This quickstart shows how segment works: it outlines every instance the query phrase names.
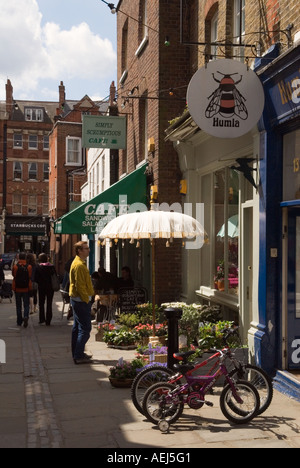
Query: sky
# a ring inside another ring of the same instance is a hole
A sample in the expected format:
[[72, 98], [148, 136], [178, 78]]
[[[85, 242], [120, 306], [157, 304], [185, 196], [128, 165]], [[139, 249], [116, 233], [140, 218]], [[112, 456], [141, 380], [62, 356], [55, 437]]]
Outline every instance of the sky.
[[111, 13], [109, 7], [100, 0], [0, 0], [0, 100], [5, 100], [5, 85], [8, 78], [12, 81], [14, 100], [53, 101], [58, 101], [58, 86], [63, 80], [66, 90], [66, 99], [78, 100], [87, 95], [96, 101], [109, 96], [109, 88], [112, 81], [116, 81], [117, 72], [116, 37], [116, 16]]

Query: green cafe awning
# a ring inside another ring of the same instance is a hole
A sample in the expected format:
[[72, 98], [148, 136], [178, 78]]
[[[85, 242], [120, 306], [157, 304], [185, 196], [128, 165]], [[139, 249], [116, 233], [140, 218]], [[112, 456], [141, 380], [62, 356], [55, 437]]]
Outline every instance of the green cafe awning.
[[[124, 214], [128, 212], [130, 206], [137, 203], [147, 206], [147, 186], [145, 170], [147, 165], [145, 164], [138, 169], [117, 182], [105, 191], [92, 199], [84, 203], [75, 209], [64, 215], [55, 222], [55, 234], [99, 234], [109, 221], [120, 214]], [[136, 212], [141, 210], [137, 207]]]

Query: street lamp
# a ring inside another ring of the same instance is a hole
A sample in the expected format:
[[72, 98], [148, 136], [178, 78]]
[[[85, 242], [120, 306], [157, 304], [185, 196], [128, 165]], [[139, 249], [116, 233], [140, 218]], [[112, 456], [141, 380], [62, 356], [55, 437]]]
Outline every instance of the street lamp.
[[117, 9], [114, 4], [106, 2], [105, 0], [100, 0], [104, 3], [110, 8], [112, 14], [115, 14], [117, 11]]

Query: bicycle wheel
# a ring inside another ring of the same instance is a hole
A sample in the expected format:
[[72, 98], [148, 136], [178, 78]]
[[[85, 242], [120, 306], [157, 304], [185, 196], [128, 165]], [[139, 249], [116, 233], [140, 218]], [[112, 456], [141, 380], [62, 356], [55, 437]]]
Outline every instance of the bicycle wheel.
[[131, 397], [134, 405], [137, 410], [143, 415], [143, 401], [146, 391], [152, 386], [156, 383], [169, 381], [170, 376], [174, 375], [174, 371], [170, 369], [163, 366], [154, 365], [142, 371], [137, 375], [132, 384], [131, 391]]
[[260, 406], [258, 414], [259, 415], [265, 412], [270, 405], [272, 401], [273, 397], [273, 387], [272, 380], [265, 371], [258, 367], [250, 364], [241, 366], [239, 369], [232, 370], [229, 374], [229, 376], [236, 380], [241, 380], [246, 381], [254, 385], [257, 390], [259, 394], [260, 400]]
[[231, 386], [228, 384], [223, 390], [220, 397], [220, 407], [225, 417], [230, 421], [236, 424], [244, 424], [250, 422], [258, 413], [260, 406], [260, 401], [258, 392], [254, 386], [248, 382], [240, 381], [235, 382], [235, 388], [239, 397], [242, 399], [242, 403], [238, 402], [233, 393]]
[[149, 388], [145, 394], [143, 402], [143, 412], [149, 421], [155, 424], [162, 420], [166, 420], [170, 424], [176, 422], [182, 414], [184, 406], [183, 402], [178, 395], [172, 397], [171, 393], [176, 387], [175, 385], [167, 383], [158, 383]]

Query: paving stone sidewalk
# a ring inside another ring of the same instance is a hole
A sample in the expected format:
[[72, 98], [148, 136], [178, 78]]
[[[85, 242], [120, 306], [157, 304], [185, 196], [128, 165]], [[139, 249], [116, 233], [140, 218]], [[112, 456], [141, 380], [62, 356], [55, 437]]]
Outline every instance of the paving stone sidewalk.
[[222, 415], [218, 402], [219, 395], [215, 394], [211, 399], [215, 403], [213, 408], [204, 407], [199, 412], [186, 408], [181, 419], [172, 427], [169, 434], [163, 434], [134, 409], [130, 396], [130, 389], [113, 389], [108, 381], [109, 367], [115, 364], [121, 356], [129, 360], [134, 357], [134, 351], [123, 351], [108, 349], [104, 343], [95, 342], [95, 328], [86, 350], [93, 353], [94, 365], [75, 366], [71, 358], [70, 341], [72, 323], [67, 321], [66, 317], [61, 318], [62, 305], [60, 295], [55, 293], [54, 317], [51, 327], [38, 325], [38, 314], [31, 316], [27, 329], [16, 327], [15, 304], [5, 300], [0, 305], [0, 339], [5, 341], [7, 354], [7, 363], [0, 365], [0, 448], [105, 448], [113, 450], [131, 448], [213, 448], [300, 448], [300, 404], [275, 391], [273, 403], [266, 413], [244, 426], [232, 426]]

